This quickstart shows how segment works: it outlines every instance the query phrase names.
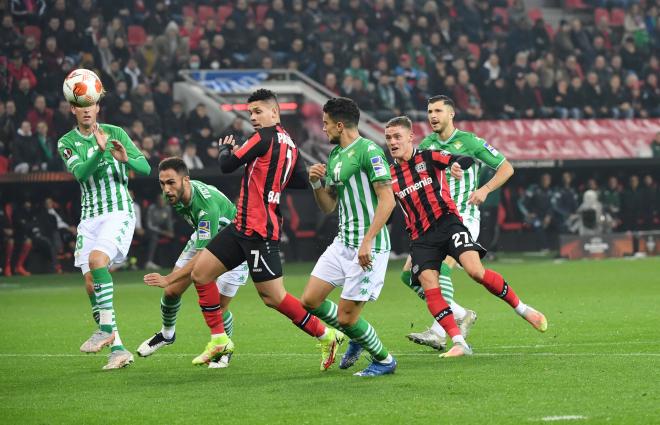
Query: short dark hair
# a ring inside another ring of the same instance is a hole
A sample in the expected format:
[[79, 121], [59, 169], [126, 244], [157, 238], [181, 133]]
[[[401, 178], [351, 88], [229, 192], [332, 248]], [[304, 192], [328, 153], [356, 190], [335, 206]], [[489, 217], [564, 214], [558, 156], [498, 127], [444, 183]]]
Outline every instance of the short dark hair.
[[354, 128], [359, 124], [360, 112], [357, 104], [351, 99], [343, 97], [329, 99], [324, 105], [323, 110], [334, 122], [342, 122], [347, 128]]
[[188, 168], [183, 160], [179, 157], [169, 157], [164, 159], [159, 163], [158, 170], [160, 172], [166, 170], [171, 169], [175, 170], [178, 174], [188, 176], [189, 172]]
[[409, 117], [405, 116], [398, 116], [391, 119], [386, 123], [385, 128], [395, 127], [396, 126], [400, 126], [406, 128], [410, 130], [412, 129], [412, 122]]
[[429, 98], [427, 104], [431, 105], [429, 104], [435, 103], [440, 101], [444, 102], [444, 104], [449, 106], [453, 109], [455, 109], [455, 105], [453, 100], [449, 97], [444, 95], [437, 95]]
[[250, 95], [248, 99], [248, 103], [259, 101], [264, 101], [273, 100], [277, 104], [277, 98], [274, 92], [270, 90], [261, 88], [255, 91]]

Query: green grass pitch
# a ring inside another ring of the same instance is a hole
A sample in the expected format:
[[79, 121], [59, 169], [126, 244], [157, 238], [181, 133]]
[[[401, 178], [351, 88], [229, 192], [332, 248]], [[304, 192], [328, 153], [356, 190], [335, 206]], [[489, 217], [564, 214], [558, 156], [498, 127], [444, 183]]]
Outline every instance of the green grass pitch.
[[[0, 424], [155, 423], [171, 424], [310, 423], [404, 424], [409, 423], [511, 424], [552, 422], [630, 424], [660, 423], [660, 277], [660, 259], [565, 262], [492, 263], [492, 267], [503, 273], [524, 301], [544, 312], [549, 319], [549, 332], [540, 335], [510, 309], [460, 271], [455, 272], [456, 300], [480, 314], [469, 340], [475, 351], [474, 357], [442, 360], [435, 351], [408, 342], [404, 337], [411, 329], [422, 330], [431, 322], [425, 305], [397, 280], [402, 262], [391, 262], [385, 287], [378, 302], [367, 305], [363, 312], [400, 363], [396, 375], [370, 379], [353, 377], [355, 369], [319, 371], [319, 352], [312, 340], [275, 311], [263, 306], [250, 282], [234, 299], [236, 353], [228, 369], [193, 368], [190, 360], [202, 350], [209, 337], [192, 290], [187, 291], [177, 325], [177, 343], [146, 359], [138, 358], [129, 368], [104, 373], [105, 355], [84, 355], [77, 350], [94, 328], [80, 274], [0, 279]], [[141, 272], [116, 273], [115, 305], [122, 339], [132, 352], [144, 339], [160, 329], [159, 289], [143, 286]], [[313, 264], [285, 265], [285, 286], [299, 297]], [[364, 357], [357, 366], [368, 365]]]

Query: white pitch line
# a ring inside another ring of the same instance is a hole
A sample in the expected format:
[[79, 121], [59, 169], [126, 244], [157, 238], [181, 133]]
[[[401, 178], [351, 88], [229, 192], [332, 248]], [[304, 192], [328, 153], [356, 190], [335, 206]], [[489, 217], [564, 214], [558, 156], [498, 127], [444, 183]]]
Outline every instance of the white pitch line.
[[551, 348], [566, 347], [589, 346], [604, 346], [627, 345], [647, 345], [660, 344], [660, 341], [616, 341], [614, 342], [585, 342], [581, 343], [559, 344], [547, 344], [525, 345], [490, 345], [483, 348], [490, 349], [514, 349], [537, 348]]
[[[479, 357], [507, 357], [511, 356], [566, 357], [660, 357], [660, 353], [476, 353], [472, 356]], [[0, 353], [0, 357], [55, 358], [80, 357], [87, 357], [92, 358], [96, 356], [88, 354], [66, 353], [27, 353], [23, 354], [17, 353]], [[235, 353], [235, 357], [317, 357], [319, 353]], [[394, 352], [395, 356], [410, 357], [425, 357], [432, 358], [435, 354], [432, 352], [425, 353], [413, 352]], [[155, 357], [185, 357], [196, 356], [198, 353], [160, 353]]]
[[580, 420], [587, 419], [587, 417], [582, 415], [564, 415], [560, 416], [547, 416], [540, 419], [543, 421], [557, 421], [576, 420]]

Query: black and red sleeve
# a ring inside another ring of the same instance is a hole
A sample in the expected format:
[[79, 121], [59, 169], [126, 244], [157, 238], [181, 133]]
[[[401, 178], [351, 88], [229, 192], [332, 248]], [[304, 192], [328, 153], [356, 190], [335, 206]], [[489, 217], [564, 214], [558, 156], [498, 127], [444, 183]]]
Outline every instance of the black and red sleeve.
[[243, 165], [249, 163], [259, 156], [263, 156], [267, 152], [273, 136], [268, 137], [268, 132], [257, 131], [240, 147], [232, 153], [230, 145], [220, 145], [219, 161], [221, 170], [225, 173], [230, 173]]

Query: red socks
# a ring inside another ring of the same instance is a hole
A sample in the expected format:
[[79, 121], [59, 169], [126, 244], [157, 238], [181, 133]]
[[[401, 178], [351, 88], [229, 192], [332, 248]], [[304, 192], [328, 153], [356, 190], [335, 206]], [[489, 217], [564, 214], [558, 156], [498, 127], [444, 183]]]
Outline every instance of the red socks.
[[319, 337], [323, 335], [326, 328], [317, 317], [306, 311], [299, 300], [293, 296], [287, 293], [282, 302], [277, 306], [277, 310], [284, 315], [291, 319], [294, 324], [311, 336], [315, 337]]
[[211, 331], [211, 334], [218, 334], [225, 333], [224, 324], [222, 317], [222, 311], [220, 305], [220, 294], [215, 281], [214, 281], [201, 285], [195, 285], [199, 299], [199, 304], [206, 322]]
[[520, 302], [518, 297], [513, 290], [504, 280], [500, 274], [492, 270], [487, 269], [480, 283], [488, 289], [488, 291], [507, 302], [511, 307], [516, 308]]
[[32, 246], [32, 242], [24, 242], [22, 245], [16, 265], [16, 269], [20, 269], [24, 268], [24, 264], [31, 250]]
[[452, 338], [457, 335], [460, 335], [460, 331], [456, 323], [451, 309], [443, 297], [440, 288], [433, 288], [424, 291], [428, 309], [437, 322], [440, 324], [447, 333]]

